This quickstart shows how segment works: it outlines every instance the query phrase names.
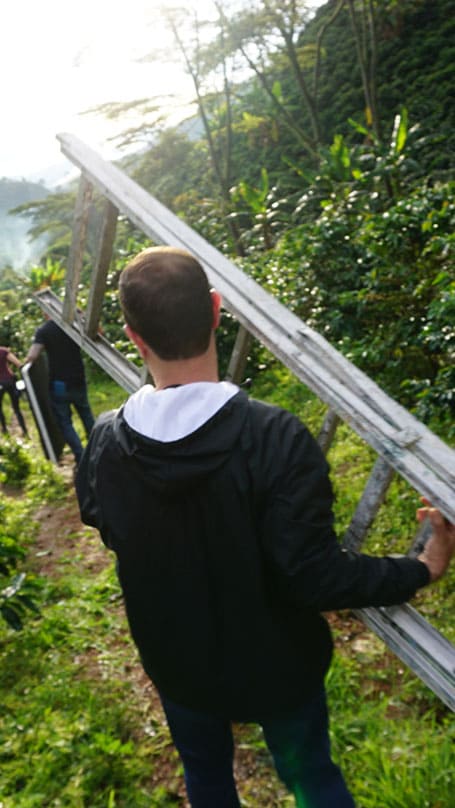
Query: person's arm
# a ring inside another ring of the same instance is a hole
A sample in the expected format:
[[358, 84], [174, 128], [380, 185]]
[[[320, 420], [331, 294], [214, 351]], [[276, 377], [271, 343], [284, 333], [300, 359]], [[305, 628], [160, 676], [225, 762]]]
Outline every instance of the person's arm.
[[104, 523], [103, 517], [102, 504], [99, 500], [99, 491], [97, 469], [104, 450], [105, 436], [111, 429], [111, 423], [114, 415], [114, 411], [102, 413], [97, 420], [92, 430], [87, 444], [79, 462], [75, 481], [76, 493], [82, 522], [98, 529], [105, 545], [110, 548], [109, 532], [108, 528]]
[[[264, 548], [275, 590], [283, 599], [301, 608], [309, 608], [325, 611], [336, 609], [398, 605], [411, 599], [418, 589], [428, 584], [445, 570], [451, 557], [450, 543], [435, 514], [433, 518], [437, 524], [436, 536], [419, 559], [387, 556], [377, 557], [344, 549], [336, 536], [332, 509], [333, 497], [326, 461], [316, 442], [304, 428], [296, 433], [282, 465], [283, 470], [279, 483], [268, 498], [263, 520], [263, 538]], [[447, 548], [443, 553], [441, 545]]]
[[36, 360], [41, 353], [44, 347], [44, 345], [40, 343], [34, 342], [31, 346], [25, 359], [23, 364], [32, 363]]
[[10, 351], [8, 351], [7, 357], [7, 361], [19, 368], [21, 367], [21, 364], [18, 358]]

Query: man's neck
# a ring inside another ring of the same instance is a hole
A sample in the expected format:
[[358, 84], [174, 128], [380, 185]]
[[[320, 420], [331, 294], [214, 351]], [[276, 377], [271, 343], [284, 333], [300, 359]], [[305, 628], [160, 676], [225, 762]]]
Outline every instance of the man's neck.
[[199, 382], [211, 382], [216, 383], [220, 381], [218, 375], [214, 375], [194, 373], [173, 373], [161, 376], [152, 374], [156, 391], [162, 390], [167, 388], [176, 387]]
[[148, 361], [148, 368], [152, 376], [157, 391], [161, 390], [167, 387], [179, 386], [199, 382], [218, 382], [219, 378], [216, 348], [212, 343], [207, 352], [200, 356], [189, 359], [181, 360], [165, 361], [161, 360], [155, 356]]

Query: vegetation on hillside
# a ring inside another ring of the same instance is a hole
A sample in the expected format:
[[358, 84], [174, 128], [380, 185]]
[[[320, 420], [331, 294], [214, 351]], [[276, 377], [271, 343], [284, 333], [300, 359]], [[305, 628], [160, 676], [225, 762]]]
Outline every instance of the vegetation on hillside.
[[[38, 608], [35, 598], [37, 583], [33, 576], [26, 575], [23, 568], [24, 560], [36, 534], [37, 525], [32, 522], [32, 513], [43, 500], [52, 501], [62, 494], [63, 483], [50, 464], [31, 451], [31, 445], [22, 441], [4, 437], [0, 447], [0, 616], [11, 628], [18, 630], [22, 628], [24, 620], [30, 617], [30, 612], [36, 612]], [[20, 500], [3, 494], [5, 490], [16, 494], [20, 493]]]
[[[312, 19], [303, 0], [253, 0], [231, 12], [229, 2], [216, 2], [217, 14], [208, 26], [197, 20], [186, 38], [179, 36], [186, 17], [167, 16], [176, 38], [175, 51], [193, 78], [197, 110], [196, 127], [163, 128], [154, 99], [136, 106], [144, 111], [144, 124], [124, 134], [127, 142], [149, 145], [122, 165], [127, 172], [317, 330], [446, 439], [453, 442], [455, 401], [454, 154], [454, 21], [450, 0], [329, 0]], [[0, 684], [3, 713], [0, 728], [0, 804], [7, 808], [53, 806], [125, 808], [183, 805], [181, 771], [153, 693], [142, 677], [121, 609], [114, 567], [94, 533], [79, 524], [71, 482], [39, 456], [37, 435], [30, 443], [5, 439], [0, 446]], [[328, 680], [334, 753], [345, 770], [359, 808], [450, 808], [453, 794], [453, 720], [442, 704], [349, 614], [331, 615], [338, 653]], [[75, 191], [71, 189], [18, 206], [18, 213], [32, 218], [34, 236], [48, 238], [48, 250], [25, 282], [6, 267], [0, 278], [0, 342], [23, 358], [41, 317], [31, 293], [47, 284], [61, 295], [70, 241]], [[254, 344], [247, 367], [253, 394], [291, 409], [317, 431], [324, 409], [260, 345]], [[344, 533], [373, 463], [372, 452], [344, 425], [330, 451], [338, 533]], [[250, 726], [239, 731], [239, 780], [244, 806], [290, 806], [292, 802], [275, 779], [261, 734]], [[406, 552], [415, 529], [416, 494], [403, 480], [395, 479], [368, 540], [368, 552]], [[122, 331], [117, 294], [118, 275], [126, 260], [147, 242], [128, 220], [121, 217], [102, 315], [103, 334], [133, 361], [139, 360]], [[418, 594], [417, 607], [453, 642], [454, 570], [441, 583]], [[91, 398], [96, 413], [119, 404], [124, 394], [88, 362]], [[88, 235], [79, 302], [86, 305], [86, 284], [97, 248], [98, 214]], [[219, 331], [221, 363], [225, 368], [236, 328], [227, 314]], [[107, 114], [122, 114], [122, 105], [109, 105]], [[100, 200], [94, 195], [92, 212], [100, 212]]]
[[[21, 630], [0, 620], [0, 698], [3, 710], [0, 725], [0, 801], [5, 808], [58, 808], [167, 808], [185, 805], [182, 771], [154, 690], [143, 674], [127, 628], [112, 556], [102, 545], [96, 531], [80, 524], [69, 467], [56, 469], [42, 459], [33, 427], [31, 444], [9, 451], [3, 464], [0, 503], [9, 534], [20, 534], [29, 556], [19, 560], [19, 569], [33, 585], [34, 612], [29, 609]], [[454, 783], [453, 765], [454, 725], [450, 711], [348, 612], [328, 615], [335, 636], [336, 656], [326, 684], [332, 717], [331, 733], [334, 756], [342, 767], [359, 808], [451, 808]], [[236, 726], [236, 772], [244, 808], [291, 808], [293, 800], [278, 781], [260, 730], [253, 725]], [[372, 462], [369, 449], [345, 426], [339, 432], [329, 456], [337, 486], [337, 524], [340, 531], [346, 526]], [[415, 527], [416, 494], [400, 480], [392, 485], [371, 539], [370, 551], [404, 550]], [[322, 407], [283, 369], [264, 370], [252, 392], [294, 410], [316, 431], [322, 417]], [[417, 606], [453, 641], [454, 569], [447, 578], [417, 596]], [[99, 371], [89, 365], [90, 395], [96, 413], [121, 403], [125, 394]]]

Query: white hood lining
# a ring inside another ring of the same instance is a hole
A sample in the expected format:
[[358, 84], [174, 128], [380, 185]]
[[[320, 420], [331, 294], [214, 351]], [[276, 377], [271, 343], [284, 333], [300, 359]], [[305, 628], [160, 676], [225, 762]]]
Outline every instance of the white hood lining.
[[205, 423], [223, 407], [225, 403], [237, 393], [239, 388], [230, 382], [197, 382], [176, 387], [172, 387], [157, 391], [150, 385], [145, 385], [130, 397], [124, 406], [124, 417], [129, 426], [142, 435], [163, 442], [171, 442], [181, 439], [195, 431]]

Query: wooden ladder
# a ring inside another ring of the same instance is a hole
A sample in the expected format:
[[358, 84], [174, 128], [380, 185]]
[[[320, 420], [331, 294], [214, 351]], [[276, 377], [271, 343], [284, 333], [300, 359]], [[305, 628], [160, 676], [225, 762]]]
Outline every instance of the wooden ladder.
[[[239, 328], [227, 375], [234, 382], [241, 381], [252, 338], [256, 338], [329, 407], [318, 438], [323, 451], [328, 452], [340, 421], [347, 422], [359, 436], [374, 449], [378, 456], [344, 538], [346, 547], [357, 551], [365, 540], [395, 473], [401, 475], [421, 494], [428, 498], [450, 521], [455, 522], [455, 452], [337, 351], [322, 337], [270, 295], [209, 243], [115, 166], [105, 161], [79, 139], [69, 134], [58, 136], [63, 152], [81, 171], [63, 303], [48, 289], [35, 295], [39, 305], [113, 378], [129, 393], [137, 389], [145, 379], [145, 375], [111, 346], [98, 332], [108, 271], [112, 258], [117, 216], [123, 214], [154, 242], [183, 247], [195, 255], [206, 270], [210, 283], [221, 293], [224, 307], [238, 320]], [[455, 647], [412, 607], [407, 605], [359, 610], [354, 612], [455, 712]], [[92, 274], [87, 309], [78, 314], [77, 301], [91, 197], [94, 188], [105, 198], [104, 215], [99, 237], [98, 253]], [[428, 525], [417, 532], [409, 549], [409, 555], [417, 555], [428, 534]]]

